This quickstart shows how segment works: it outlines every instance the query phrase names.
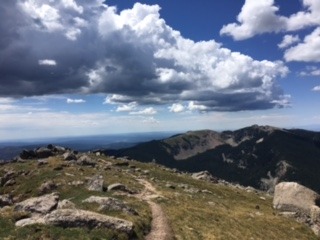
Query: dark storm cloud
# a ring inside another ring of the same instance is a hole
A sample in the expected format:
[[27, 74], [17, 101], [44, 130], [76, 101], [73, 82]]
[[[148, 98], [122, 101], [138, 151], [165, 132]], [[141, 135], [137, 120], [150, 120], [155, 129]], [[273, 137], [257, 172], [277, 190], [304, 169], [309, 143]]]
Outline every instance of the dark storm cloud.
[[117, 13], [115, 8], [106, 6], [100, 1], [83, 1], [65, 0], [55, 1], [43, 0], [35, 1], [27, 0], [18, 2], [6, 0], [0, 5], [0, 29], [3, 36], [0, 40], [0, 96], [20, 97], [38, 95], [72, 93], [108, 93], [108, 103], [169, 104], [182, 101], [194, 103], [193, 108], [211, 111], [234, 111], [250, 109], [266, 109], [280, 105], [284, 97], [276, 85], [276, 79], [286, 74], [288, 70], [282, 62], [256, 61], [249, 57], [223, 48], [214, 41], [196, 42], [183, 38], [180, 33], [171, 29], [159, 15], [160, 7], [135, 4], [133, 8]]

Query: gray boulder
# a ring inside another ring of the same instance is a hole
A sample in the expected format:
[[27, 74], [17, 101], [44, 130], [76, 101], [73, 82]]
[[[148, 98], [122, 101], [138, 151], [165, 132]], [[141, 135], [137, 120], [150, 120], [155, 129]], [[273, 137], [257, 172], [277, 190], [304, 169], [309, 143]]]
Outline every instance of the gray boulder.
[[198, 180], [202, 180], [211, 182], [218, 183], [218, 179], [217, 178], [212, 176], [208, 171], [202, 171], [200, 172], [194, 173], [190, 176], [193, 176], [191, 177]]
[[93, 212], [83, 210], [71, 209], [58, 209], [45, 216], [44, 219], [45, 224], [50, 225], [62, 227], [66, 228], [67, 227], [77, 227], [100, 228], [107, 228], [116, 230], [130, 234], [133, 232], [133, 223], [125, 220], [100, 214]]
[[9, 206], [13, 204], [13, 201], [11, 196], [9, 195], [0, 195], [0, 208], [7, 206]]
[[274, 208], [282, 211], [295, 212], [303, 212], [309, 214], [312, 206], [316, 205], [316, 203], [320, 197], [317, 193], [308, 188], [301, 185], [295, 182], [283, 182], [276, 185], [274, 195], [273, 204]]
[[90, 191], [97, 191], [102, 192], [104, 190], [103, 187], [104, 182], [103, 177], [104, 176], [98, 175], [93, 177], [88, 181], [87, 189]]
[[137, 215], [138, 215], [136, 211], [133, 209], [129, 207], [123, 202], [120, 200], [114, 198], [108, 197], [106, 197], [92, 196], [82, 201], [85, 203], [95, 203], [99, 205], [100, 205], [99, 211], [100, 210], [113, 210], [122, 211], [130, 214]]
[[96, 164], [96, 162], [91, 158], [87, 155], [83, 155], [79, 157], [77, 161], [77, 164], [84, 166], [90, 166], [94, 167]]
[[58, 202], [57, 210], [58, 209], [75, 209], [76, 207], [74, 203], [69, 200], [65, 199], [63, 200]]
[[58, 204], [59, 199], [59, 195], [57, 193], [54, 193], [50, 194], [44, 195], [40, 197], [36, 197], [28, 199], [16, 204], [14, 208], [15, 211], [20, 211], [33, 213], [40, 214], [44, 214], [48, 213], [56, 208]]
[[56, 189], [57, 187], [57, 185], [51, 180], [50, 180], [46, 182], [41, 185], [38, 190], [39, 190], [39, 193], [40, 195], [49, 193]]
[[35, 153], [37, 158], [47, 158], [53, 155], [53, 154], [52, 150], [46, 147], [41, 147], [37, 149], [36, 148]]
[[76, 155], [72, 152], [65, 152], [62, 156], [64, 160], [69, 161], [73, 160], [77, 160], [77, 159]]
[[20, 158], [23, 159], [32, 159], [36, 157], [36, 155], [35, 151], [31, 150], [28, 150], [24, 149], [19, 155]]

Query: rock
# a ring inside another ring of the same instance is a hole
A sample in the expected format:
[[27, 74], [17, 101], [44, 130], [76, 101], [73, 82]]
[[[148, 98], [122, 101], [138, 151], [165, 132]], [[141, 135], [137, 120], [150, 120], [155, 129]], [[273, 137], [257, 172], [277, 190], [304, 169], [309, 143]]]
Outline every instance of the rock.
[[108, 197], [107, 197], [92, 196], [84, 200], [83, 201], [83, 202], [88, 203], [95, 203], [100, 205], [100, 209], [98, 210], [116, 210], [125, 212], [130, 214], [137, 215], [139, 214], [133, 209], [129, 207], [123, 202], [120, 200], [114, 198]]
[[38, 161], [37, 165], [40, 166], [47, 165], [48, 163], [48, 161], [43, 159], [42, 159], [38, 160]]
[[41, 185], [38, 190], [39, 190], [39, 193], [40, 195], [49, 193], [56, 189], [57, 187], [57, 185], [51, 180], [50, 180], [46, 182]]
[[83, 155], [79, 157], [77, 161], [77, 164], [84, 166], [90, 166], [94, 167], [96, 164], [96, 162], [91, 158], [87, 155]]
[[310, 213], [311, 221], [314, 223], [320, 223], [320, 208], [317, 206], [315, 205], [310, 208]]
[[36, 149], [35, 153], [37, 158], [47, 158], [53, 155], [53, 154], [52, 150], [49, 149], [45, 147], [41, 147], [37, 149]]
[[57, 210], [58, 209], [74, 209], [76, 208], [74, 203], [69, 200], [65, 199], [63, 200], [58, 202]]
[[312, 225], [311, 228], [312, 232], [313, 231], [315, 235], [319, 237], [320, 235], [320, 226], [315, 224], [316, 225]]
[[90, 191], [97, 191], [102, 192], [104, 190], [103, 187], [104, 182], [103, 177], [104, 176], [99, 175], [92, 177], [88, 182], [87, 190], [88, 189]]
[[14, 208], [15, 211], [21, 211], [35, 213], [44, 214], [48, 213], [56, 208], [58, 204], [59, 199], [59, 195], [57, 193], [54, 193], [50, 194], [44, 195], [40, 197], [36, 197], [28, 199], [16, 204]]
[[107, 189], [109, 191], [121, 191], [126, 192], [130, 192], [132, 191], [128, 190], [126, 186], [120, 183], [115, 183], [110, 185], [109, 185]]
[[22, 159], [31, 159], [36, 158], [36, 154], [35, 151], [31, 150], [27, 150], [25, 149], [20, 153], [19, 157]]
[[22, 219], [16, 222], [15, 225], [17, 227], [24, 227], [29, 225], [38, 224], [45, 224], [45, 219], [42, 217], [35, 217], [31, 218], [28, 218]]
[[73, 160], [77, 160], [77, 158], [75, 154], [71, 152], [65, 152], [62, 156], [64, 160], [69, 161]]
[[75, 186], [85, 185], [84, 184], [84, 182], [79, 180], [77, 181], [73, 181], [68, 183], [68, 185]]
[[7, 206], [9, 206], [13, 204], [13, 201], [11, 196], [9, 195], [0, 195], [0, 208]]
[[169, 183], [168, 182], [165, 186], [168, 188], [173, 189], [177, 188], [173, 185]]
[[16, 184], [16, 181], [13, 179], [9, 179], [11, 180], [6, 181], [4, 185], [3, 184], [4, 187], [8, 186], [12, 186]]
[[62, 227], [64, 228], [69, 227], [78, 227], [99, 228], [107, 228], [117, 230], [128, 234], [132, 234], [133, 230], [133, 223], [129, 221], [124, 220], [117, 218], [104, 215], [93, 212], [83, 210], [71, 209], [58, 209], [45, 216], [44, 220], [45, 224], [50, 225]]
[[218, 179], [217, 178], [212, 176], [208, 171], [203, 171], [195, 173], [191, 174], [192, 178], [199, 180], [203, 180], [212, 182], [217, 183], [218, 183]]
[[300, 212], [310, 214], [310, 210], [312, 206], [316, 204], [317, 199], [319, 199], [319, 195], [315, 192], [310, 189], [303, 186], [297, 183], [293, 182], [283, 182], [276, 185], [274, 195], [273, 204], [274, 208], [282, 211], [295, 212]]
[[127, 161], [117, 162], [112, 165], [117, 166], [129, 166], [129, 162], [126, 160]]

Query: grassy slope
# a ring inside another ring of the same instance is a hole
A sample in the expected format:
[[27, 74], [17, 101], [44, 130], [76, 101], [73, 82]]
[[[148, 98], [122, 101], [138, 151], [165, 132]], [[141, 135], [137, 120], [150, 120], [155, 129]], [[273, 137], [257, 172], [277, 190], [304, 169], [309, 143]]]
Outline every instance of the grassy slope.
[[[317, 239], [307, 227], [298, 223], [293, 220], [278, 216], [277, 212], [272, 209], [272, 199], [261, 193], [249, 193], [244, 190], [217, 184], [213, 184], [192, 179], [189, 175], [175, 173], [158, 165], [131, 161], [129, 165], [134, 165], [142, 170], [148, 170], [149, 174], [143, 176], [155, 186], [166, 197], [156, 201], [163, 207], [167, 214], [177, 239], [300, 239]], [[103, 170], [104, 160], [115, 163], [120, 161], [102, 157], [97, 168], [73, 166], [66, 166], [61, 170], [52, 170], [64, 163], [58, 158], [51, 158], [48, 165], [38, 167], [35, 160], [24, 163], [18, 163], [8, 164], [0, 167], [0, 176], [4, 174], [4, 169], [31, 171], [27, 177], [21, 175], [16, 178], [17, 184], [13, 186], [0, 188], [0, 194], [11, 193], [15, 196], [20, 196], [21, 200], [37, 195], [37, 188], [46, 180], [52, 179], [59, 184], [57, 191], [60, 192], [61, 199], [71, 199], [76, 204], [78, 208], [98, 211], [96, 205], [83, 204], [82, 200], [92, 195], [111, 196], [125, 200], [128, 204], [139, 212], [139, 216], [133, 216], [120, 212], [115, 211], [103, 213], [129, 220], [134, 222], [136, 238], [143, 239], [143, 233], [150, 227], [151, 215], [148, 205], [144, 202], [131, 197], [116, 195], [108, 192], [98, 193], [88, 192], [83, 186], [77, 187], [71, 187], [66, 183], [75, 180], [83, 180], [98, 173], [102, 175], [107, 185], [120, 181], [132, 190], [140, 191], [142, 187], [136, 180], [134, 176], [139, 176], [141, 172], [128, 167], [119, 167], [113, 166], [108, 170]], [[105, 229], [64, 229], [56, 227], [40, 226], [32, 226], [21, 228], [14, 228], [14, 220], [20, 216], [8, 209], [7, 211], [0, 213], [0, 239], [127, 239], [127, 236]], [[203, 190], [209, 191], [194, 193], [186, 192], [180, 184], [187, 184], [186, 189]], [[176, 188], [174, 189], [166, 187], [168, 182]], [[266, 200], [259, 199], [263, 196]]]

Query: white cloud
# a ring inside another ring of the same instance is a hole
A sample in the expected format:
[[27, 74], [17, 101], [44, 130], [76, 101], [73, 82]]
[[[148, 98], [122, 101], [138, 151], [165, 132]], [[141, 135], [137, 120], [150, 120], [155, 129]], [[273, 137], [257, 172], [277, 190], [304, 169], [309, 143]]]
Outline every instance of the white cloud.
[[320, 68], [319, 68], [315, 66], [307, 66], [304, 71], [300, 72], [300, 76], [320, 76]]
[[121, 105], [123, 106], [118, 106], [116, 110], [116, 112], [130, 112], [134, 111], [137, 107], [137, 103], [135, 102], [130, 102], [132, 103]]
[[187, 108], [191, 111], [201, 111], [199, 112], [206, 111], [207, 109], [207, 107], [203, 105], [198, 105], [193, 102], [195, 101], [190, 101]]
[[278, 32], [285, 28], [286, 24], [286, 18], [277, 15], [279, 8], [274, 5], [274, 0], [246, 0], [241, 10], [241, 11], [237, 17], [238, 23], [233, 23], [223, 26], [219, 34], [232, 36], [236, 40], [242, 40], [256, 36], [254, 35], [270, 32]]
[[175, 113], [180, 113], [184, 111], [185, 111], [185, 106], [182, 106], [184, 105], [177, 103], [172, 104], [169, 108], [169, 111]]
[[320, 93], [320, 86], [316, 86], [311, 90], [313, 91], [317, 91], [318, 92], [319, 91]]
[[42, 59], [44, 60], [39, 60], [38, 63], [40, 65], [55, 66], [57, 65], [56, 61], [51, 59]]
[[285, 35], [283, 38], [282, 42], [279, 45], [278, 43], [278, 47], [282, 49], [282, 48], [286, 48], [300, 41], [300, 39], [298, 35]]
[[150, 107], [146, 108], [142, 110], [138, 111], [130, 112], [131, 115], [153, 115], [157, 114], [157, 112], [153, 107]]
[[246, 0], [237, 18], [238, 22], [229, 24], [222, 27], [220, 34], [228, 35], [232, 36], [236, 40], [242, 40], [247, 39], [259, 34], [284, 31], [284, 32], [301, 30], [307, 27], [320, 25], [320, 2], [317, 0], [301, 0], [305, 10], [292, 14], [292, 15], [288, 17], [278, 15], [279, 7], [276, 6], [274, 0]]
[[320, 50], [319, 52], [320, 46], [320, 27], [317, 27], [311, 34], [306, 36], [304, 39], [303, 43], [301, 43], [286, 50], [284, 56], [285, 60], [288, 61], [293, 61], [314, 62], [320, 62]]
[[143, 119], [142, 122], [148, 124], [158, 124], [161, 122], [159, 121], [153, 117], [147, 117]]
[[[160, 16], [160, 6], [136, 3], [132, 8], [117, 12], [116, 7], [108, 6], [100, 0], [86, 1], [71, 1], [23, 0], [15, 16], [22, 26], [14, 25], [3, 17], [0, 21], [0, 29], [5, 29], [8, 36], [13, 26], [17, 35], [4, 44], [7, 55], [22, 62], [9, 61], [7, 68], [0, 66], [0, 76], [9, 76], [15, 81], [2, 81], [1, 94], [20, 96], [32, 96], [58, 93], [89, 94], [101, 93], [109, 95], [104, 103], [124, 104], [116, 110], [133, 112], [131, 102], [146, 106], [151, 104], [170, 105], [179, 102], [193, 102], [198, 106], [205, 106], [207, 111], [235, 111], [257, 109], [269, 109], [277, 106], [274, 101], [280, 100], [283, 94], [277, 83], [277, 79], [285, 76], [289, 71], [282, 61], [258, 61], [246, 55], [224, 48], [214, 40], [197, 42], [185, 38], [177, 31], [173, 29]], [[42, 12], [45, 5], [48, 5], [52, 23], [61, 24], [60, 28], [50, 27]], [[15, 47], [23, 45], [29, 49], [24, 59], [32, 59], [27, 62], [19, 58], [25, 51]], [[58, 66], [55, 68], [43, 68], [39, 72], [39, 64]], [[277, 10], [269, 5], [269, 9], [265, 18]], [[14, 72], [7, 70], [14, 66], [22, 68]], [[265, 27], [273, 25], [273, 22], [262, 21]], [[55, 60], [49, 60], [53, 55]], [[33, 63], [41, 59], [36, 65]], [[259, 11], [264, 11], [262, 7]]]
[[83, 13], [83, 7], [78, 5], [77, 4], [74, 0], [62, 0], [62, 5], [63, 3], [64, 7], [72, 9], [76, 11], [81, 14]]
[[68, 104], [76, 103], [76, 104], [80, 103], [84, 103], [87, 102], [83, 99], [72, 99], [68, 98], [67, 101]]

